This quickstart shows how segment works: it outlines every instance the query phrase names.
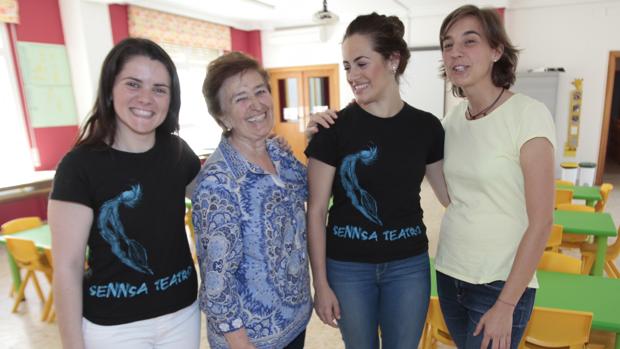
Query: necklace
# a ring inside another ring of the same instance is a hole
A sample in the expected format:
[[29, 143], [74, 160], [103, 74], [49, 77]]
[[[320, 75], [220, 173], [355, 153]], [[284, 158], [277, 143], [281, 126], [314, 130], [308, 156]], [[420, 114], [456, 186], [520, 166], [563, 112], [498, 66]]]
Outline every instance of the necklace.
[[475, 120], [480, 116], [486, 116], [489, 111], [495, 106], [503, 94], [505, 90], [506, 89], [502, 88], [500, 93], [494, 101], [490, 105], [479, 112], [473, 115], [472, 115], [468, 104], [467, 109], [467, 119], [470, 120]]

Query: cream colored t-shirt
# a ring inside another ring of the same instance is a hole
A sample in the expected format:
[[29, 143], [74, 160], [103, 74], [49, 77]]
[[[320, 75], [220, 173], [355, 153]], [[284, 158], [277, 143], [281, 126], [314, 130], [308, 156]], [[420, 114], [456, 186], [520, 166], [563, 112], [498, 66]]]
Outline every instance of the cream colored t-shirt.
[[[549, 110], [541, 103], [523, 94], [515, 94], [491, 113], [481, 119], [469, 121], [465, 117], [466, 101], [459, 104], [447, 115], [443, 122], [445, 131], [444, 172], [451, 201], [442, 220], [438, 250], [435, 261], [437, 271], [469, 283], [480, 284], [508, 278], [518, 247], [528, 225], [525, 201], [523, 174], [520, 165], [520, 149], [528, 140], [539, 137], [547, 138], [555, 148], [555, 128]], [[528, 287], [538, 287], [535, 276]]]

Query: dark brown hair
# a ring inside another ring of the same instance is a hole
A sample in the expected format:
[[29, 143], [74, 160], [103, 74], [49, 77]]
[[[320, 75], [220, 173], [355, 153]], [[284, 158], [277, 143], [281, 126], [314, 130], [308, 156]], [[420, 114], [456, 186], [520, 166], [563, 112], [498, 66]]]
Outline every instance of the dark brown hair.
[[[519, 50], [511, 43], [496, 9], [490, 8], [479, 8], [473, 5], [464, 5], [451, 12], [444, 20], [440, 28], [440, 46], [443, 51], [443, 44], [447, 31], [460, 19], [470, 16], [476, 18], [480, 23], [489, 46], [494, 49], [499, 48], [503, 48], [502, 56], [493, 65], [491, 75], [492, 81], [495, 86], [507, 89], [515, 83], [515, 72], [518, 60], [518, 56]], [[462, 88], [452, 85], [452, 93], [458, 97], [465, 97]], [[446, 78], [445, 67], [442, 63], [441, 70], [441, 75]]]
[[372, 43], [374, 51], [382, 55], [383, 58], [387, 60], [396, 52], [400, 57], [399, 64], [396, 70], [395, 75], [397, 80], [404, 72], [408, 63], [411, 54], [404, 38], [404, 25], [398, 17], [381, 15], [374, 12], [373, 13], [356, 17], [348, 26], [342, 41], [355, 34], [365, 35], [369, 37]]
[[268, 73], [262, 67], [258, 61], [251, 57], [243, 53], [234, 51], [234, 52], [227, 53], [210, 62], [207, 68], [207, 74], [204, 81], [202, 89], [209, 113], [223, 130], [223, 135], [228, 135], [228, 131], [222, 120], [223, 115], [223, 111], [219, 95], [222, 86], [228, 78], [247, 71], [255, 71], [259, 73], [263, 79], [269, 91], [271, 92]]
[[86, 145], [90, 145], [107, 147], [113, 145], [116, 131], [116, 114], [112, 99], [114, 83], [118, 74], [122, 71], [125, 64], [132, 58], [136, 56], [143, 56], [162, 63], [170, 76], [170, 102], [165, 120], [156, 130], [156, 135], [176, 133], [179, 129], [179, 112], [181, 103], [180, 96], [180, 85], [175, 65], [169, 56], [161, 47], [151, 40], [140, 38], [127, 38], [115, 45], [106, 57], [102, 65], [96, 100], [87, 120], [81, 129], [75, 147]]

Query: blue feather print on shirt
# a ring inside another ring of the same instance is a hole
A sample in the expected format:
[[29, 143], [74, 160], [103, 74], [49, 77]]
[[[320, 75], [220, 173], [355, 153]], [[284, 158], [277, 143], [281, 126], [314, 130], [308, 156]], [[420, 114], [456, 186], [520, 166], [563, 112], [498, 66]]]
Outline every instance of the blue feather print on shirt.
[[345, 157], [342, 162], [340, 170], [341, 183], [347, 195], [350, 199], [353, 206], [368, 219], [372, 222], [379, 225], [383, 225], [378, 215], [378, 209], [376, 201], [370, 194], [360, 186], [355, 172], [357, 163], [360, 162], [368, 167], [377, 159], [378, 153], [376, 146], [371, 146], [368, 150], [363, 150]]
[[133, 185], [130, 190], [125, 191], [113, 198], [105, 202], [101, 207], [98, 219], [98, 225], [99, 231], [102, 237], [111, 247], [112, 252], [126, 265], [135, 270], [142, 273], [153, 275], [153, 271], [149, 268], [147, 260], [147, 251], [140, 243], [128, 237], [125, 233], [123, 225], [120, 219], [119, 209], [122, 205], [131, 208], [136, 207], [142, 196], [142, 191], [140, 185]]

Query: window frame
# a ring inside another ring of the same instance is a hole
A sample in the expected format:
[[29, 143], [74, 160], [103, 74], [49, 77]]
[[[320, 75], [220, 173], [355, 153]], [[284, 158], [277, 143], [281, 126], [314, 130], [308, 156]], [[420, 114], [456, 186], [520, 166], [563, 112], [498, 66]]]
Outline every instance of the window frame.
[[[2, 100], [8, 104], [3, 104], [4, 115], [0, 120], [0, 127], [6, 130], [10, 130], [11, 138], [0, 140], [0, 158], [5, 168], [11, 169], [0, 176], [5, 177], [17, 177], [26, 172], [34, 172], [37, 164], [33, 160], [33, 156], [35, 149], [31, 143], [33, 138], [32, 131], [28, 125], [22, 102], [22, 97], [18, 82], [17, 70], [18, 62], [14, 62], [14, 55], [11, 43], [11, 30], [13, 29], [11, 24], [2, 24], [0, 30], [0, 65], [0, 69], [6, 70], [6, 84], [7, 90]], [[13, 112], [9, 108], [11, 101], [13, 106]], [[18, 157], [20, 161], [11, 161]], [[9, 153], [14, 156], [5, 157]]]

